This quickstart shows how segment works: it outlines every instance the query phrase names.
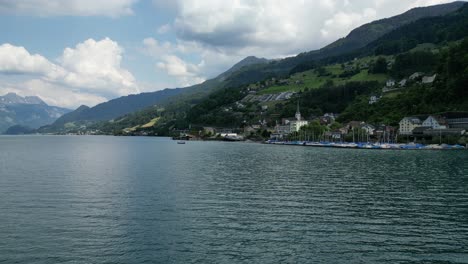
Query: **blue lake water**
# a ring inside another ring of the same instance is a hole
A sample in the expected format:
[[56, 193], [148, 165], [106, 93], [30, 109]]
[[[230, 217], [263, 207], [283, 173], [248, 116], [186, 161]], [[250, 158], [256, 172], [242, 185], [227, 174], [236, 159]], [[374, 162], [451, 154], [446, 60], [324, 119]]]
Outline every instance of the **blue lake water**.
[[405, 151], [336, 149], [219, 142], [189, 142], [183, 146], [162, 138], [78, 136], [1, 136], [0, 141], [0, 263], [468, 263], [468, 151]]

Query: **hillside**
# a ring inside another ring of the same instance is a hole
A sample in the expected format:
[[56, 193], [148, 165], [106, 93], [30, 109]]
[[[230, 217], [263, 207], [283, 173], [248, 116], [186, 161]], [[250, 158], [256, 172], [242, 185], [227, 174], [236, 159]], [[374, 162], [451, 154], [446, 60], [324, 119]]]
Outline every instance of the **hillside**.
[[[422, 18], [441, 16], [454, 12], [463, 6], [465, 2], [460, 1], [456, 2], [426, 7], [421, 7], [412, 9], [400, 15], [385, 19], [378, 20], [359, 27], [351, 31], [347, 37], [340, 39], [333, 43], [321, 49], [319, 53], [326, 53], [326, 56], [335, 55], [357, 49], [361, 48], [374, 41], [386, 34], [402, 26], [418, 20]], [[312, 55], [314, 56], [321, 57], [318, 55]]]
[[332, 43], [321, 49], [302, 53], [295, 57], [287, 58], [263, 70], [263, 72], [269, 72], [287, 74], [296, 67], [313, 68], [314, 62], [328, 58], [350, 53], [364, 47], [388, 33], [398, 28], [423, 18], [442, 16], [454, 12], [463, 6], [466, 2], [458, 1], [450, 3], [425, 7], [421, 7], [412, 9], [402, 14], [389, 18], [378, 20], [359, 27], [351, 31], [347, 36]]
[[[293, 116], [299, 101], [303, 113], [306, 117], [317, 116], [327, 113], [342, 113], [339, 121], [362, 120], [395, 125], [404, 115], [437, 112], [467, 110], [468, 103], [462, 71], [466, 68], [464, 60], [457, 61], [453, 54], [460, 58], [466, 57], [468, 50], [464, 50], [466, 41], [460, 44], [459, 40], [468, 36], [468, 5], [461, 9], [441, 17], [424, 18], [405, 25], [386, 34], [369, 44], [365, 48], [355, 50], [349, 55], [338, 56], [316, 62], [313, 69], [296, 73], [286, 78], [270, 78], [233, 89], [226, 89], [215, 93], [189, 110], [185, 119], [185, 125], [215, 126], [234, 127], [244, 124], [255, 124], [264, 119], [270, 125], [282, 117]], [[409, 82], [406, 89], [382, 95], [382, 88], [388, 78], [407, 78], [415, 72], [423, 72], [429, 75], [437, 74], [437, 81], [431, 86], [421, 85], [417, 82]], [[389, 49], [382, 57], [382, 48], [395, 44], [406, 43], [410, 38], [412, 44], [400, 49]], [[367, 102], [372, 95], [384, 97], [378, 103], [371, 105]], [[289, 100], [275, 100], [288, 93], [297, 93]], [[450, 73], [448, 69], [452, 67], [448, 65], [459, 65], [460, 73]], [[172, 128], [183, 128], [173, 123]], [[450, 62], [447, 58], [455, 60], [457, 62]], [[332, 61], [343, 61], [338, 63]]]

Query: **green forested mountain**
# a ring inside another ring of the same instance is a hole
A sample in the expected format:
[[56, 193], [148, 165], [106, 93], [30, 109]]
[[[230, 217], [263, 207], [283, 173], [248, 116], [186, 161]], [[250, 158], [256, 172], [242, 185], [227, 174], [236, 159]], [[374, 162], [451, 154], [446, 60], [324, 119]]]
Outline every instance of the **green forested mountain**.
[[[364, 120], [376, 123], [396, 124], [404, 115], [444, 112], [451, 111], [468, 110], [467, 87], [466, 79], [468, 67], [468, 41], [456, 42], [468, 36], [468, 4], [460, 9], [441, 17], [424, 18], [405, 25], [386, 34], [366, 46], [351, 53], [313, 63], [317, 79], [322, 75], [329, 75], [331, 80], [344, 80], [336, 77], [343, 76], [347, 72], [337, 73], [327, 72], [328, 68], [333, 69], [333, 63], [340, 61], [344, 69], [355, 63], [355, 56], [370, 56], [375, 59], [369, 63], [369, 70], [360, 70], [353, 68], [348, 71], [350, 76], [354, 76], [344, 83], [326, 83], [318, 89], [309, 89], [305, 86], [296, 98], [285, 103], [276, 104], [274, 110], [268, 113], [282, 117], [293, 116], [298, 100], [305, 116], [318, 115], [328, 112], [342, 113], [339, 121]], [[245, 96], [245, 89], [238, 89], [236, 95], [231, 91], [219, 92], [194, 107], [188, 112], [187, 121], [191, 123], [222, 125], [230, 124], [232, 119], [239, 124], [241, 120], [245, 120], [247, 115], [240, 115], [241, 111], [222, 112], [223, 107], [238, 101], [240, 97]], [[437, 74], [436, 82], [432, 85], [424, 85], [414, 82], [408, 82], [408, 88], [399, 91], [383, 95], [382, 100], [375, 104], [368, 104], [370, 95], [382, 95], [383, 82], [370, 81], [368, 77], [360, 79], [354, 77], [373, 71], [400, 80], [407, 77], [416, 72], [422, 72], [429, 75]], [[378, 69], [378, 62], [383, 62], [383, 69]], [[433, 47], [426, 50], [417, 47], [426, 46]], [[392, 48], [395, 44], [399, 48]], [[382, 55], [387, 56], [378, 58]]]
[[320, 53], [326, 53], [326, 56], [335, 55], [348, 52], [357, 49], [361, 48], [374, 41], [386, 34], [394, 30], [417, 20], [424, 18], [442, 16], [455, 11], [463, 6], [465, 2], [460, 1], [451, 3], [433, 6], [412, 9], [400, 15], [385, 19], [378, 20], [359, 27], [350, 32], [348, 36], [337, 41], [327, 46], [320, 50]]

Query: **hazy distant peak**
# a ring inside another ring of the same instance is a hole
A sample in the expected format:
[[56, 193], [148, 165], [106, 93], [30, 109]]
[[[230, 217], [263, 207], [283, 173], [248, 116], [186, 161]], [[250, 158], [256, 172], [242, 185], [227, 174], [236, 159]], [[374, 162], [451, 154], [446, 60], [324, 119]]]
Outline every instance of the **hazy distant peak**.
[[40, 97], [36, 96], [27, 96], [25, 97], [24, 97], [27, 102], [31, 104], [46, 104]]
[[46, 105], [46, 104], [43, 100], [36, 96], [28, 96], [24, 97], [20, 96], [15, 93], [10, 92], [3, 96], [0, 96], [0, 104], [41, 104]]

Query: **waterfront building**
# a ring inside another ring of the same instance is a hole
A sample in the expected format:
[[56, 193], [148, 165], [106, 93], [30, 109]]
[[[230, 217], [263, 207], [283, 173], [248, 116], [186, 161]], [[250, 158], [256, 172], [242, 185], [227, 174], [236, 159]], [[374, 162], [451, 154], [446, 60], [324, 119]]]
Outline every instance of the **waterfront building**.
[[302, 120], [302, 118], [299, 107], [299, 103], [298, 102], [295, 117], [296, 120], [291, 121], [289, 122], [290, 128], [290, 132], [297, 132], [299, 131], [301, 127], [308, 125], [308, 121], [306, 120]]
[[365, 130], [367, 134], [372, 136], [373, 134], [374, 136], [374, 132], [376, 129], [373, 125], [367, 124], [363, 124], [361, 127], [361, 129]]
[[399, 133], [402, 135], [411, 135], [414, 128], [418, 127], [422, 126], [422, 122], [420, 118], [416, 117], [405, 117], [399, 122], [399, 126], [400, 128]]
[[444, 117], [438, 116], [430, 116], [424, 120], [422, 124], [423, 127], [429, 127], [433, 129], [447, 129], [447, 122]]

